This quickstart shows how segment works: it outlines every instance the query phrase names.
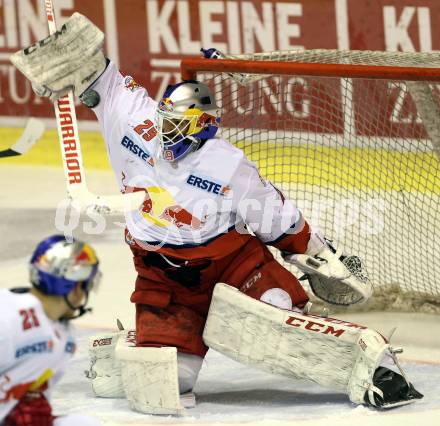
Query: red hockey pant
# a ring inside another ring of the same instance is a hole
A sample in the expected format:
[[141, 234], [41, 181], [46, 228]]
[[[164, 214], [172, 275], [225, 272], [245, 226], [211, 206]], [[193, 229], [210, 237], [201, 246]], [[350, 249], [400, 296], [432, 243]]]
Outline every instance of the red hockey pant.
[[[201, 339], [215, 283], [223, 282], [235, 287], [249, 296], [258, 299], [270, 288], [280, 288], [287, 292], [295, 306], [302, 307], [307, 303], [308, 297], [296, 277], [276, 261], [266, 246], [257, 237], [251, 237], [241, 248], [217, 260], [200, 259], [191, 261], [183, 269], [170, 266], [157, 252], [148, 252], [133, 249], [135, 266], [138, 274], [134, 291], [130, 300], [136, 304], [136, 322], [137, 342], [138, 346], [174, 346], [182, 352], [204, 356], [208, 348]], [[180, 260], [171, 258], [173, 263]]]

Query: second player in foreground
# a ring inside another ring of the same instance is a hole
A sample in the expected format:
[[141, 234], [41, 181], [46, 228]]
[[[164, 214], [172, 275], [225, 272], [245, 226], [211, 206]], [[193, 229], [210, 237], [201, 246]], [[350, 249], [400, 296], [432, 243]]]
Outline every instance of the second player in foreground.
[[[372, 290], [357, 256], [343, 257], [331, 247], [317, 230], [313, 230], [300, 211], [271, 183], [261, 177], [255, 165], [246, 159], [244, 153], [217, 135], [221, 117], [213, 95], [207, 86], [197, 81], [182, 82], [168, 87], [158, 103], [130, 77], [123, 77], [114, 63], [106, 59], [101, 49], [102, 39], [100, 31], [82, 15], [74, 14], [59, 33], [32, 47], [16, 54], [12, 60], [32, 82], [37, 93], [57, 99], [70, 88], [97, 114], [104, 136], [110, 161], [122, 192], [143, 191], [146, 199], [141, 207], [126, 216], [126, 240], [133, 252], [137, 278], [131, 300], [136, 306], [136, 335], [134, 348], [132, 335], [124, 332], [94, 340], [92, 376], [96, 393], [102, 396], [126, 395], [134, 409], [149, 413], [178, 413], [181, 409], [179, 394], [192, 390], [209, 346], [237, 360], [279, 374], [306, 379], [347, 394], [353, 403], [387, 407], [404, 404], [421, 397], [403, 375], [380, 365], [387, 354], [395, 359], [395, 352], [379, 333], [356, 324], [310, 315], [308, 297], [297, 278], [277, 262], [268, 249], [269, 245], [281, 251], [285, 260], [294, 264], [308, 275], [315, 294], [328, 302], [347, 305], [366, 301]], [[67, 130], [69, 116], [62, 117]]]
[[86, 313], [89, 292], [97, 286], [100, 274], [98, 260], [92, 247], [80, 241], [68, 242], [62, 235], [53, 235], [40, 242], [32, 255], [29, 266], [31, 287], [8, 289], [0, 289], [0, 426], [97, 426], [101, 423], [97, 419], [83, 415], [55, 416], [52, 412], [50, 397], [54, 387], [67, 369], [69, 360], [74, 354], [76, 346], [70, 321]]

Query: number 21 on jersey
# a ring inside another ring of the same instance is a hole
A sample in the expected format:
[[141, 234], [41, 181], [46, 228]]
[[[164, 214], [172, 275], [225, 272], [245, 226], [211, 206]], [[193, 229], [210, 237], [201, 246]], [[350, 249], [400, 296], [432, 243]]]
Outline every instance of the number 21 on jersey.
[[29, 308], [31, 309], [23, 309], [19, 311], [19, 313], [22, 318], [22, 324], [23, 330], [27, 330], [32, 328], [35, 327], [39, 327], [40, 325], [38, 318], [33, 308]]

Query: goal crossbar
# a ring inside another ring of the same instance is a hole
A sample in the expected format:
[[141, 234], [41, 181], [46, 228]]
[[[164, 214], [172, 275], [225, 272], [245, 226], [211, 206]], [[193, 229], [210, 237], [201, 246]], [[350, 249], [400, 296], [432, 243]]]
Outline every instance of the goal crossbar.
[[352, 78], [387, 79], [413, 81], [421, 81], [440, 82], [440, 68], [432, 68], [397, 66], [343, 64], [292, 62], [266, 61], [237, 59], [219, 59], [211, 60], [203, 58], [186, 58], [181, 61], [181, 76], [183, 80], [190, 80], [197, 79], [197, 72], [238, 73], [281, 75], [322, 76], [329, 77]]

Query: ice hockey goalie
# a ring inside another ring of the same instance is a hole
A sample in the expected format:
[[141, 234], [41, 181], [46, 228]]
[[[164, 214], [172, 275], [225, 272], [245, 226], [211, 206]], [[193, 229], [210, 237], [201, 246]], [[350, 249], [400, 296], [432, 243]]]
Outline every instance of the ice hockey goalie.
[[[239, 150], [220, 136], [221, 115], [215, 96], [206, 85], [198, 81], [184, 81], [167, 87], [158, 102], [130, 77], [124, 77], [111, 60], [105, 58], [101, 49], [103, 38], [97, 28], [82, 15], [75, 13], [66, 23], [63, 32], [30, 49], [12, 55], [12, 61], [31, 81], [38, 92], [56, 99], [70, 87], [96, 115], [100, 123], [111, 165], [122, 192], [140, 191], [145, 194], [143, 205], [126, 215], [126, 241], [132, 251], [137, 277], [131, 299], [136, 307], [136, 347], [128, 346], [118, 337], [105, 357], [95, 353], [95, 368], [99, 370], [99, 360], [116, 354], [117, 363], [107, 363], [124, 388], [119, 394], [125, 394], [135, 410], [152, 413], [177, 413], [181, 408], [179, 394], [192, 390], [208, 347], [213, 347], [232, 357], [265, 369], [294, 377], [302, 377], [345, 392], [353, 402], [385, 407], [411, 401], [420, 396], [400, 373], [377, 369], [385, 353], [394, 354], [386, 341], [377, 332], [341, 323], [337, 329], [327, 320], [307, 316], [310, 299], [297, 278], [275, 260], [268, 246], [272, 246], [310, 278], [314, 292], [327, 302], [346, 305], [366, 302], [373, 291], [360, 262], [352, 262], [331, 247], [317, 229], [313, 229], [301, 212], [275, 185], [260, 176], [258, 168]], [[97, 77], [86, 86], [83, 76]], [[94, 34], [88, 43], [84, 43], [84, 34]], [[331, 370], [338, 360], [341, 368]]]

